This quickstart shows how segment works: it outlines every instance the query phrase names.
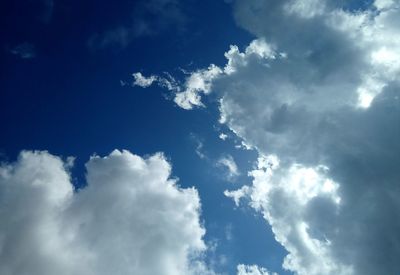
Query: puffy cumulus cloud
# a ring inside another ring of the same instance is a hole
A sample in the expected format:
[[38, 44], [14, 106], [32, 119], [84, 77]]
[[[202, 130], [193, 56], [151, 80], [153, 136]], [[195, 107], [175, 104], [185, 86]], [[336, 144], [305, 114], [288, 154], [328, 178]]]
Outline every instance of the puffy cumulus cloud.
[[[400, 137], [399, 66], [398, 62], [399, 46], [399, 3], [392, 1], [378, 1], [370, 9], [353, 13], [338, 6], [337, 1], [238, 1], [236, 3], [236, 17], [240, 24], [257, 35], [266, 38], [270, 44], [286, 53], [273, 58], [241, 53], [233, 62], [236, 72], [224, 76], [213, 83], [220, 100], [221, 122], [226, 124], [247, 143], [257, 149], [261, 155], [275, 155], [280, 164], [261, 164], [249, 174], [253, 177], [253, 185], [224, 193], [239, 203], [241, 199], [247, 199], [252, 207], [261, 213], [271, 226], [276, 238], [289, 252], [283, 263], [283, 267], [298, 274], [394, 274], [400, 272], [400, 265], [396, 259], [400, 258], [399, 187], [400, 178], [396, 168], [400, 162]], [[248, 62], [242, 66], [243, 58]]]
[[[399, 215], [400, 205], [397, 199], [400, 194], [398, 183], [400, 179], [397, 169], [400, 159], [400, 146], [398, 140], [400, 136], [400, 106], [398, 94], [399, 85], [382, 92], [368, 109], [342, 109], [337, 113], [329, 113], [329, 120], [324, 119], [322, 126], [308, 129], [306, 133], [313, 139], [302, 144], [304, 150], [288, 151], [284, 148], [277, 151], [282, 153], [282, 162], [276, 161], [278, 157], [259, 158], [258, 167], [249, 173], [253, 178], [253, 184], [237, 190], [224, 192], [238, 205], [241, 199], [247, 199], [251, 207], [262, 214], [270, 225], [277, 241], [281, 243], [289, 252], [284, 261], [283, 267], [299, 274], [389, 274], [399, 272], [400, 266], [396, 259], [400, 256]], [[267, 152], [271, 149], [264, 145], [259, 145], [259, 152]], [[287, 151], [292, 153], [289, 160], [285, 159]], [[289, 133], [297, 135], [300, 143], [300, 135], [294, 131]]]
[[200, 202], [198, 194], [194, 188], [182, 189], [170, 178], [171, 166], [160, 153], [144, 159], [127, 151], [115, 151], [103, 158], [94, 155], [87, 163], [87, 186], [79, 191], [74, 192], [68, 169], [68, 163], [46, 152], [23, 151], [16, 162], [11, 164], [2, 164], [0, 170], [0, 259], [0, 273], [5, 275], [18, 274], [97, 274], [213, 274], [201, 259], [206, 247], [202, 239], [205, 233], [200, 223]]
[[271, 273], [266, 269], [262, 267], [258, 267], [257, 265], [249, 265], [239, 264], [237, 267], [237, 275], [277, 275], [277, 273]]
[[[334, 260], [330, 248], [332, 239], [324, 227], [328, 225], [330, 220], [334, 219], [340, 207], [341, 199], [338, 193], [339, 184], [327, 177], [327, 167], [306, 167], [296, 164], [288, 168], [279, 169], [279, 162], [276, 162], [276, 156], [259, 157], [257, 168], [249, 173], [254, 179], [251, 187], [245, 186], [235, 191], [225, 191], [225, 195], [234, 199], [237, 207], [241, 199], [247, 198], [251, 207], [262, 213], [269, 223], [277, 241], [281, 243], [289, 252], [284, 261], [283, 268], [295, 271], [300, 274], [351, 274], [352, 270], [350, 266], [339, 264]], [[308, 220], [313, 214], [317, 224], [312, 224], [313, 220]]]
[[219, 167], [225, 168], [227, 173], [226, 176], [227, 180], [229, 181], [233, 181], [236, 177], [240, 175], [239, 169], [234, 159], [230, 154], [223, 156], [218, 159], [216, 165]]
[[219, 99], [221, 123], [225, 124], [250, 147], [259, 151], [261, 157], [256, 168], [250, 172], [254, 184], [224, 193], [239, 203], [243, 198], [268, 221], [276, 238], [289, 252], [282, 266], [298, 274], [353, 274], [357, 275], [396, 274], [400, 272], [400, 204], [398, 199], [400, 195], [398, 166], [400, 162], [400, 80], [399, 76], [400, 68], [400, 9], [398, 1], [377, 0], [363, 10], [352, 11], [350, 3], [341, 1], [289, 0], [262, 0], [254, 1], [238, 0], [234, 2], [235, 18], [240, 25], [258, 37], [242, 51], [234, 45], [224, 54], [228, 62], [210, 82], [210, 90]]
[[[396, 57], [399, 53], [399, 41], [397, 37], [399, 24], [398, 15], [399, 4], [392, 1], [377, 1], [367, 10], [352, 13], [346, 10], [342, 2], [326, 0], [322, 1], [306, 0], [270, 1], [255, 1], [251, 3], [239, 0], [235, 2], [235, 16], [241, 26], [258, 36], [267, 38], [269, 42], [288, 52], [290, 65], [296, 70], [296, 75], [284, 80], [300, 88], [305, 84], [308, 90], [312, 89], [326, 92], [327, 87], [334, 87], [338, 98], [347, 102], [355, 99], [347, 97], [357, 95], [358, 106], [368, 107], [374, 97], [381, 92], [387, 82], [396, 77], [400, 68]], [[288, 65], [283, 68], [287, 77]], [[341, 95], [338, 91], [345, 91]], [[311, 82], [315, 87], [310, 87]]]

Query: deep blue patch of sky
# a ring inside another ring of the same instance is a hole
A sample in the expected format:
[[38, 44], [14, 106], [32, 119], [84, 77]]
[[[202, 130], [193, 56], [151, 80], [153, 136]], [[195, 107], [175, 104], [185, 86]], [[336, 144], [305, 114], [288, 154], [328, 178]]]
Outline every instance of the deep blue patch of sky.
[[[214, 102], [208, 102], [209, 108], [189, 112], [176, 107], [171, 100], [166, 100], [168, 93], [157, 88], [141, 89], [119, 85], [121, 80], [131, 81], [130, 73], [140, 70], [145, 73], [162, 72], [178, 72], [179, 67], [189, 70], [207, 66], [211, 63], [225, 64], [223, 53], [232, 43], [243, 47], [252, 39], [251, 35], [237, 27], [232, 16], [231, 6], [223, 1], [207, 0], [182, 1], [177, 12], [183, 18], [158, 18], [159, 14], [146, 10], [145, 1], [81, 1], [11, 0], [1, 2], [0, 11], [1, 40], [0, 85], [1, 96], [0, 109], [2, 128], [0, 139], [0, 156], [2, 160], [13, 161], [21, 150], [47, 150], [56, 155], [77, 157], [72, 173], [76, 187], [84, 186], [84, 164], [93, 153], [104, 155], [116, 148], [129, 150], [140, 155], [163, 151], [173, 164], [173, 176], [179, 177], [181, 186], [197, 186], [202, 200], [203, 218], [207, 232], [206, 241], [217, 241], [216, 257], [225, 256], [228, 262], [217, 265], [217, 269], [234, 275], [237, 263], [258, 264], [285, 275], [280, 266], [285, 252], [276, 242], [261, 216], [254, 218], [252, 210], [245, 208], [235, 209], [233, 202], [222, 194], [225, 189], [233, 189], [250, 182], [246, 174], [252, 167], [256, 158], [255, 152], [234, 149], [234, 138], [224, 142], [218, 138], [219, 130], [226, 131], [218, 122], [218, 113]], [[215, 166], [216, 159], [225, 154], [231, 154], [239, 164], [241, 175], [235, 182], [229, 183], [221, 174], [221, 170]], [[122, 41], [116, 36], [106, 37], [112, 30], [126, 28], [134, 36]], [[152, 29], [151, 34], [135, 32], [134, 25], [142, 21], [148, 23]], [[203, 142], [203, 153], [208, 157], [202, 160], [195, 152], [198, 140]]]

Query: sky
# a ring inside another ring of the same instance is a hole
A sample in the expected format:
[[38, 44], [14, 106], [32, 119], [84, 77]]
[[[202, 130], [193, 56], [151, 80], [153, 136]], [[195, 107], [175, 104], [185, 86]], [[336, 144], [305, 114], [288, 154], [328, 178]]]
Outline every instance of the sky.
[[0, 275], [21, 275], [84, 274], [91, 275], [277, 275], [365, 275], [400, 274], [400, 85], [400, 2], [396, 0], [126, 0], [117, 1], [8, 0], [0, 2], [0, 115], [2, 122], [0, 143]]

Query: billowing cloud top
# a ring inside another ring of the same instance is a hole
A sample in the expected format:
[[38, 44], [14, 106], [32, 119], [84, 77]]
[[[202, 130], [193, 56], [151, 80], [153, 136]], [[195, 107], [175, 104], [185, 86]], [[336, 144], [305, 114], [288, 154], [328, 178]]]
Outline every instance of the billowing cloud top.
[[115, 151], [105, 158], [93, 156], [87, 164], [87, 186], [79, 191], [74, 192], [68, 171], [68, 165], [59, 158], [46, 152], [22, 152], [17, 162], [0, 166], [0, 264], [0, 274], [8, 275], [15, 274], [51, 275], [56, 274], [140, 274], [144, 275], [161, 274], [211, 274], [201, 260], [201, 254], [206, 248], [202, 239], [205, 232], [199, 221], [200, 203], [197, 191], [193, 188], [183, 189], [177, 186], [175, 180], [170, 179], [171, 166], [160, 153], [145, 159], [126, 151]]

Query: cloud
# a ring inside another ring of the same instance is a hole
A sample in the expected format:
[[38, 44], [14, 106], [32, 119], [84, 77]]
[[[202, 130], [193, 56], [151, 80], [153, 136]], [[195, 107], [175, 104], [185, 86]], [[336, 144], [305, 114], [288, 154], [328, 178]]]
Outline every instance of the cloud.
[[201, 159], [209, 160], [205, 152], [204, 151], [204, 143], [202, 139], [200, 137], [193, 133], [191, 133], [190, 136], [191, 140], [195, 143], [195, 152], [197, 156]]
[[261, 165], [251, 172], [253, 183], [238, 190], [224, 192], [238, 203], [242, 197], [268, 221], [276, 238], [289, 252], [283, 263], [284, 268], [300, 274], [389, 274], [399, 272], [400, 266], [396, 260], [400, 255], [400, 241], [398, 217], [400, 206], [394, 198], [400, 194], [397, 184], [400, 179], [394, 166], [400, 163], [399, 151], [400, 121], [399, 86], [397, 56], [399, 52], [396, 27], [398, 23], [398, 9], [390, 6], [376, 13], [372, 10], [354, 14], [344, 11], [328, 1], [285, 1], [254, 2], [236, 1], [236, 15], [240, 23], [255, 34], [267, 38], [288, 54], [275, 58], [251, 58], [245, 54], [246, 66], [233, 62], [236, 72], [213, 83], [220, 99], [221, 122], [226, 124], [247, 143], [256, 148], [262, 156], [276, 155], [281, 163], [274, 168]]
[[195, 107], [205, 107], [201, 101], [201, 94], [210, 94], [212, 85], [212, 80], [219, 76], [222, 72], [220, 68], [212, 64], [206, 69], [202, 70], [198, 70], [192, 73], [187, 77], [183, 87], [183, 91], [176, 93], [174, 100], [175, 103], [180, 107], [187, 110], [193, 109]]
[[[194, 72], [186, 72], [188, 75], [183, 83], [179, 83], [172, 78], [176, 84], [171, 88], [165, 85], [160, 85], [171, 91], [176, 91], [174, 101], [179, 107], [187, 110], [191, 110], [196, 107], [206, 107], [202, 102], [202, 94], [207, 95], [211, 93], [213, 82], [224, 76], [230, 75], [236, 72], [236, 68], [239, 66], [247, 66], [248, 58], [252, 58], [254, 56], [265, 59], [276, 59], [276, 54], [271, 47], [271, 46], [262, 39], [258, 40], [254, 40], [246, 49], [244, 54], [240, 52], [237, 46], [231, 46], [230, 50], [225, 55], [228, 61], [224, 68], [220, 68], [212, 63], [208, 68], [195, 70]], [[157, 76], [151, 76], [144, 79], [150, 80], [155, 79], [163, 80], [164, 78]], [[138, 78], [138, 75], [143, 76], [139, 73], [133, 73], [136, 82]], [[277, 53], [281, 57], [285, 57], [285, 53]], [[155, 81], [151, 81], [152, 84]]]
[[228, 137], [228, 135], [223, 133], [220, 133], [219, 136], [220, 139], [225, 141]]
[[261, 213], [271, 227], [276, 238], [288, 251], [282, 266], [300, 275], [337, 274], [373, 275], [399, 273], [400, 241], [400, 205], [397, 199], [400, 195], [398, 165], [400, 161], [400, 104], [399, 100], [400, 80], [399, 5], [397, 1], [376, 1], [363, 10], [353, 11], [341, 1], [290, 0], [256, 1], [236, 0], [234, 12], [238, 24], [258, 37], [242, 51], [234, 44], [225, 55], [227, 62], [211, 80], [208, 94], [218, 98], [221, 124], [225, 124], [250, 147], [256, 149], [260, 156], [257, 166], [249, 173], [253, 180], [251, 185], [225, 193], [238, 203], [242, 200], [247, 201], [254, 210]]
[[[147, 77], [143, 75], [139, 72], [137, 72], [132, 74], [132, 75], [134, 79], [132, 86], [138, 86], [143, 88], [147, 88], [154, 84], [155, 84], [170, 91], [177, 92], [179, 92], [181, 88], [180, 87], [178, 83], [170, 74], [166, 73], [165, 72], [164, 77], [160, 76], [151, 75]], [[121, 82], [125, 85], [127, 83], [123, 82]]]
[[205, 107], [201, 100], [201, 94], [210, 94], [212, 81], [219, 76], [223, 72], [220, 68], [212, 64], [206, 69], [202, 69], [191, 72], [186, 72], [188, 75], [183, 83], [178, 82], [177, 80], [168, 74], [165, 75], [169, 78], [158, 76], [153, 76], [145, 77], [139, 72], [133, 73], [134, 81], [133, 86], [139, 86], [146, 88], [155, 83], [164, 88], [175, 93], [174, 98], [174, 102], [180, 107], [187, 110], [190, 110], [196, 107]]
[[22, 59], [31, 59], [35, 57], [36, 55], [35, 47], [33, 44], [26, 42], [19, 44], [9, 50], [10, 53], [17, 56]]
[[93, 156], [87, 163], [87, 186], [78, 191], [74, 191], [68, 170], [69, 164], [61, 159], [44, 151], [23, 151], [15, 163], [2, 164], [0, 170], [0, 219], [0, 273], [5, 275], [12, 274], [97, 274], [213, 274], [201, 259], [206, 247], [202, 238], [206, 232], [200, 223], [200, 201], [197, 191], [193, 188], [181, 189], [174, 180], [170, 178], [171, 167], [162, 154], [156, 154], [147, 158], [142, 158], [127, 151], [114, 150], [109, 156], [103, 157]]
[[138, 72], [131, 75], [135, 78], [134, 79], [133, 86], [138, 86], [144, 88], [146, 88], [150, 86], [156, 81], [157, 81], [157, 77], [155, 76], [144, 77], [140, 72]]
[[88, 43], [89, 48], [94, 49], [101, 49], [111, 47], [117, 47], [124, 48], [131, 44], [134, 39], [145, 36], [153, 36], [165, 31], [172, 29], [179, 31], [183, 31], [187, 20], [186, 16], [183, 11], [182, 3], [178, 0], [141, 0], [139, 1], [135, 1], [132, 10], [131, 18], [127, 24], [121, 24], [99, 32], [95, 33], [89, 38]]
[[262, 267], [258, 267], [257, 265], [249, 265], [239, 264], [237, 267], [237, 275], [278, 275], [275, 273], [271, 273], [266, 269]]
[[[354, 271], [350, 265], [341, 264], [334, 260], [331, 249], [332, 239], [325, 227], [330, 224], [330, 220], [337, 219], [337, 214], [341, 206], [341, 198], [339, 194], [339, 184], [330, 179], [327, 175], [328, 171], [326, 167], [305, 167], [301, 165], [293, 165], [286, 169], [279, 169], [279, 164], [269, 157], [260, 157], [258, 161], [258, 167], [249, 173], [254, 179], [251, 187], [245, 186], [238, 190], [230, 192], [225, 190], [225, 195], [234, 199], [236, 204], [239, 204], [240, 199], [247, 198], [251, 207], [262, 213], [272, 227], [275, 237], [290, 253], [285, 259], [283, 266], [287, 269], [295, 271], [299, 274], [352, 274]], [[311, 225], [309, 219], [312, 214], [317, 224]]]
[[232, 156], [228, 154], [228, 155], [221, 157], [218, 159], [216, 165], [219, 167], [225, 168], [226, 172], [227, 172], [226, 177], [228, 181], [233, 181], [236, 177], [240, 175], [240, 173], [237, 165], [235, 161]]

